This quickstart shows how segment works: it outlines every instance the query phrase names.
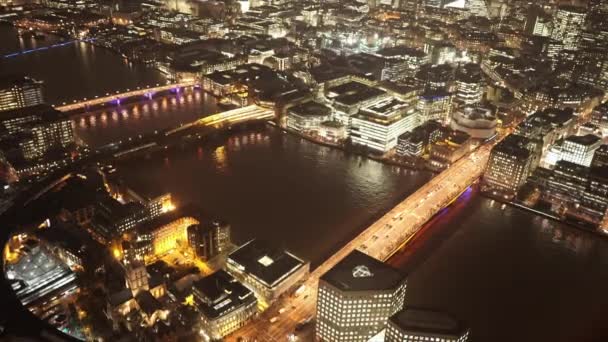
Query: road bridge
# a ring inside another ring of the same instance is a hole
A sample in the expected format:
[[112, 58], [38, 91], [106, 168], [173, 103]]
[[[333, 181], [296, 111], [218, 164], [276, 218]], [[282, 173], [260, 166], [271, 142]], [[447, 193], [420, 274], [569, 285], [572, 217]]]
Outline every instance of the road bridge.
[[124, 91], [117, 91], [114, 93], [107, 93], [103, 96], [96, 96], [92, 99], [86, 98], [79, 100], [74, 100], [74, 103], [69, 104], [64, 103], [54, 108], [60, 111], [67, 112], [77, 110], [107, 103], [113, 103], [118, 104], [122, 101], [129, 98], [139, 96], [144, 96], [150, 99], [155, 93], [159, 92], [172, 90], [178, 92], [185, 87], [190, 87], [198, 85], [193, 81], [187, 81], [189, 82], [184, 82], [161, 85], [157, 83], [155, 86], [145, 87], [138, 87], [134, 89], [127, 89]]

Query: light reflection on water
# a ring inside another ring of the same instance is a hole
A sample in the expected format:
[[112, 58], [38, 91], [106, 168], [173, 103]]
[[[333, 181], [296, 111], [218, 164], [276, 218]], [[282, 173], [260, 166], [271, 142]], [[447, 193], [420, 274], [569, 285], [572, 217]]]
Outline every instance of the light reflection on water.
[[[176, 95], [172, 94], [160, 95], [152, 99], [143, 99], [138, 102], [124, 103], [120, 106], [114, 106], [83, 114], [75, 119], [76, 134], [84, 141], [91, 146], [100, 146], [114, 141], [126, 139], [135, 135], [150, 133], [155, 130], [160, 130], [193, 121], [203, 115], [211, 114], [218, 111], [214, 98], [206, 94], [202, 94], [199, 89], [185, 91]], [[111, 120], [104, 121], [103, 116], [110, 116]]]

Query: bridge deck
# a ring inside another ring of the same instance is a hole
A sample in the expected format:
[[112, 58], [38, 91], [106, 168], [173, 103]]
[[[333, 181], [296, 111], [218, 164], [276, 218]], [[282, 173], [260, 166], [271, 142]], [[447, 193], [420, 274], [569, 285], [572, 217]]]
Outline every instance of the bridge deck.
[[137, 96], [142, 96], [151, 93], [169, 90], [176, 88], [180, 88], [194, 86], [195, 82], [183, 82], [172, 84], [162, 85], [140, 89], [128, 90], [126, 92], [111, 94], [104, 96], [91, 99], [84, 99], [81, 101], [77, 101], [71, 104], [68, 104], [54, 107], [58, 110], [66, 112], [110, 102], [114, 100], [127, 98]]

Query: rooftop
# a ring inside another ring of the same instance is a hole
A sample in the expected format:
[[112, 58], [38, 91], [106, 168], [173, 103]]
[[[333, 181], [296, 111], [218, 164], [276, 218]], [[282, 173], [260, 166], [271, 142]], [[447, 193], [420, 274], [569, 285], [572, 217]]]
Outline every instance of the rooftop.
[[395, 289], [406, 280], [406, 274], [392, 267], [357, 250], [354, 250], [320, 278], [326, 282], [342, 291], [378, 291]]
[[331, 114], [331, 108], [320, 103], [313, 101], [309, 101], [304, 103], [303, 103], [290, 108], [289, 111], [291, 113], [302, 116], [327, 116]]
[[253, 276], [269, 287], [273, 287], [287, 276], [306, 264], [305, 262], [287, 251], [270, 246], [267, 243], [256, 240], [251, 240], [240, 247], [229, 255], [228, 262], [232, 262], [242, 267], [243, 271]]
[[0, 112], [0, 121], [10, 120], [12, 119], [30, 116], [37, 116], [39, 120], [50, 121], [64, 117], [63, 113], [55, 109], [49, 105], [43, 104], [22, 108], [19, 108]]
[[40, 83], [40, 81], [35, 80], [22, 74], [9, 74], [7, 75], [3, 75], [0, 79], [0, 89], [8, 88], [14, 86], [14, 85], [21, 86], [28, 84]]
[[571, 142], [575, 144], [587, 146], [590, 146], [596, 144], [601, 140], [598, 136], [591, 134], [586, 134], [588, 135], [578, 136], [570, 136], [565, 139], [565, 142]]
[[239, 307], [256, 301], [255, 297], [252, 292], [240, 283], [225, 271], [221, 270], [194, 282], [192, 286], [194, 292], [197, 299], [197, 305], [199, 309], [206, 317], [214, 319], [222, 316], [230, 312]]

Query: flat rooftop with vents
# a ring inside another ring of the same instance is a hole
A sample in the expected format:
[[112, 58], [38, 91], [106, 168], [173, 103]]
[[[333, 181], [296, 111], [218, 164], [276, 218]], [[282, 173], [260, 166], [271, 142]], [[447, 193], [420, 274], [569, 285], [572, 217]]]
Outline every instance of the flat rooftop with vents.
[[256, 291], [256, 294], [263, 297], [268, 300], [272, 300], [285, 291], [292, 287], [306, 275], [309, 273], [309, 263], [305, 261], [285, 250], [277, 248], [259, 240], [251, 240], [238, 248], [228, 256], [227, 265], [227, 270], [237, 278]]

